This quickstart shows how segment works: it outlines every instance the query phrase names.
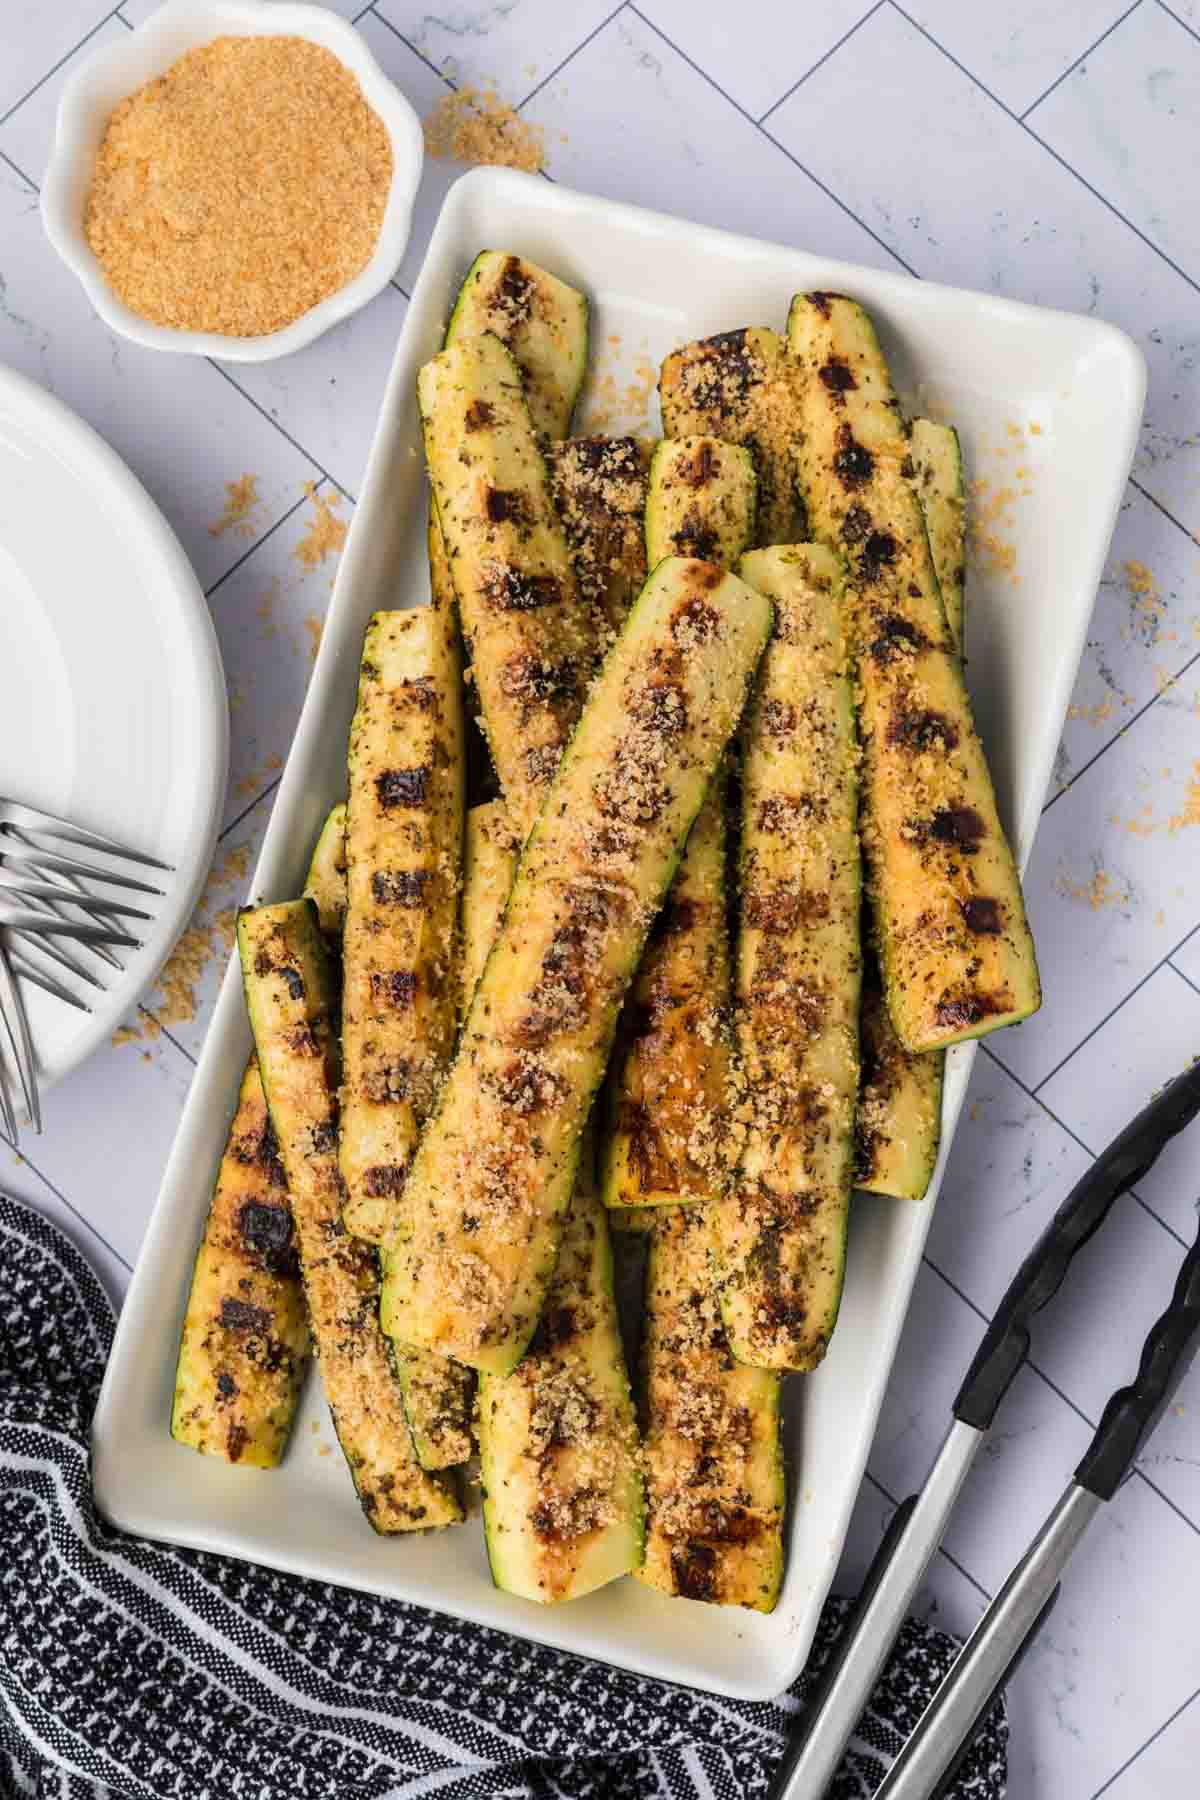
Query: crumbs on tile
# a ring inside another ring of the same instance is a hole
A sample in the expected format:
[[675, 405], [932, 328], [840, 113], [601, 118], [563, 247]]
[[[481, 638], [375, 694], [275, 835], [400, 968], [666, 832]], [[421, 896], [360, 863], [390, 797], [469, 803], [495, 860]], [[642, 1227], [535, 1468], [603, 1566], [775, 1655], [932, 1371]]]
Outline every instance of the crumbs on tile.
[[540, 173], [546, 164], [543, 128], [522, 118], [512, 106], [500, 100], [495, 88], [466, 86], [442, 96], [422, 122], [426, 152], [435, 159], [447, 158], [470, 164], [506, 167], [529, 173]]
[[252, 536], [256, 528], [250, 514], [262, 502], [258, 492], [258, 476], [244, 472], [240, 477], [225, 484], [226, 497], [223, 512], [219, 518], [209, 525], [210, 536], [219, 537], [232, 528], [242, 535]]
[[1054, 884], [1055, 891], [1071, 901], [1089, 906], [1094, 913], [1109, 907], [1122, 906], [1128, 903], [1130, 895], [1117, 884], [1106, 870], [1097, 866], [1089, 882], [1083, 883], [1075, 881], [1065, 870], [1061, 871]]
[[196, 988], [213, 955], [231, 950], [236, 930], [236, 906], [216, 906], [225, 891], [244, 882], [248, 871], [249, 845], [245, 843], [231, 847], [210, 869], [206, 884], [189, 924], [176, 943], [156, 981], [148, 1010], [138, 1012], [134, 1023], [121, 1026], [110, 1038], [114, 1046], [158, 1037], [163, 1027], [193, 1020], [197, 1007]]
[[337, 514], [342, 496], [335, 490], [328, 499], [310, 482], [305, 484], [305, 492], [313, 507], [313, 515], [304, 534], [292, 549], [292, 556], [302, 564], [306, 570], [313, 570], [320, 566], [329, 555], [339, 555], [345, 543], [349, 523]]

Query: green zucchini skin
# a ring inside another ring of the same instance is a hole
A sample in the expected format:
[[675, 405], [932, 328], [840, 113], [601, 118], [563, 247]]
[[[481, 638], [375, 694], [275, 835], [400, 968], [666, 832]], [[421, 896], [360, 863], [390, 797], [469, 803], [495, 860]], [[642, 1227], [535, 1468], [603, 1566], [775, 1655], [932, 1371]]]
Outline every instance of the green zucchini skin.
[[653, 568], [666, 554], [698, 557], [730, 568], [755, 538], [758, 487], [753, 460], [748, 450], [707, 435], [664, 439], [653, 452], [645, 512], [646, 565]]
[[776, 1604], [783, 1574], [784, 1465], [780, 1435], [780, 1375], [736, 1361], [725, 1333], [712, 1277], [720, 1213], [706, 1206], [658, 1210], [651, 1230], [646, 1268], [641, 1396], [647, 1505], [646, 1554], [636, 1578], [666, 1594], [769, 1612]]
[[659, 393], [666, 438], [706, 436], [751, 449], [759, 483], [756, 543], [761, 546], [802, 542], [806, 535], [804, 509], [795, 478], [795, 448], [801, 427], [799, 396], [802, 375], [781, 335], [765, 327], [747, 327], [689, 343], [666, 358], [660, 372]]
[[373, 615], [365, 636], [348, 756], [349, 796], [346, 824], [347, 902], [343, 933], [343, 1086], [339, 1146], [346, 1226], [357, 1236], [378, 1244], [389, 1238], [419, 1131], [452, 1049], [456, 1019], [456, 933], [462, 862], [464, 733], [461, 673], [454, 617], [446, 609], [422, 607]]
[[743, 727], [740, 909], [735, 962], [735, 1022], [747, 1125], [731, 1195], [715, 1207], [722, 1317], [733, 1353], [743, 1362], [775, 1369], [809, 1370], [822, 1359], [832, 1334], [841, 1298], [858, 1092], [861, 886], [857, 811], [858, 755], [851, 681], [842, 628], [843, 565], [828, 547], [812, 545], [754, 551], [740, 561], [739, 571], [774, 602], [776, 622]]
[[1041, 1004], [1040, 982], [1015, 862], [998, 815], [993, 787], [949, 628], [912, 475], [910, 445], [873, 324], [860, 306], [840, 295], [796, 295], [789, 316], [789, 343], [809, 378], [802, 384], [804, 433], [798, 461], [812, 524], [821, 535], [844, 550], [850, 571], [852, 645], [858, 678], [864, 759], [864, 843], [874, 923], [888, 1013], [899, 1039], [907, 1050], [930, 1052], [1028, 1018]]
[[389, 1349], [378, 1323], [378, 1269], [375, 1249], [346, 1234], [340, 1219], [342, 1191], [336, 1156], [338, 1065], [335, 982], [314, 902], [303, 900], [243, 910], [238, 919], [238, 941], [247, 1005], [263, 1086], [289, 1189], [311, 1332], [334, 1425], [366, 1517], [376, 1532], [391, 1533], [447, 1525], [464, 1516], [456, 1488], [446, 1476], [424, 1472], [417, 1463]]
[[856, 1120], [855, 1185], [864, 1191], [917, 1201], [925, 1197], [936, 1165], [941, 1135], [941, 1118], [945, 1052], [906, 1052], [896, 1036], [887, 1013], [876, 959], [870, 950], [865, 954], [861, 1020], [862, 1074]]
[[490, 332], [508, 347], [522, 376], [534, 429], [550, 439], [566, 438], [586, 373], [589, 347], [589, 304], [587, 296], [536, 264], [508, 252], [485, 250], [476, 257], [459, 291], [446, 330], [444, 345]]
[[506, 803], [521, 837], [530, 830], [580, 709], [600, 651], [594, 622], [580, 601], [567, 540], [554, 508], [542, 444], [534, 428], [520, 373], [510, 351], [490, 332], [477, 337], [460, 337], [419, 371], [418, 399], [433, 495], [487, 737]]
[[462, 911], [462, 951], [460, 985], [460, 1016], [464, 1019], [503, 919], [519, 861], [519, 851], [502, 801], [493, 801], [471, 808], [466, 817]]
[[[311, 1354], [290, 1199], [256, 1061], [252, 1055], [245, 1071], [196, 1261], [180, 1341], [170, 1430], [177, 1441], [236, 1464], [265, 1468], [277, 1466], [285, 1450]], [[321, 928], [331, 946], [338, 944], [345, 907], [344, 804], [332, 808], [314, 848], [304, 889], [317, 906]]]
[[519, 1366], [507, 1376], [480, 1376], [478, 1426], [485, 1540], [495, 1586], [543, 1605], [579, 1598], [638, 1567], [643, 1555], [645, 1509], [637, 1426], [617, 1318], [607, 1217], [596, 1195], [590, 1146], [584, 1149], [539, 1327]]
[[921, 501], [933, 563], [946, 614], [948, 631], [961, 654], [964, 641], [965, 539], [965, 488], [960, 440], [955, 428], [918, 417], [912, 421], [910, 440], [916, 490]]
[[605, 664], [522, 857], [500, 933], [474, 995], [453, 1065], [418, 1149], [406, 1189], [405, 1238], [388, 1253], [383, 1301], [384, 1324], [402, 1317], [406, 1338], [490, 1373], [507, 1374], [517, 1365], [534, 1332], [554, 1262], [588, 1112], [608, 1058], [618, 1014], [654, 915], [675, 872], [682, 846], [745, 702], [747, 689], [770, 628], [771, 602], [710, 564], [670, 557], [653, 572]]
[[182, 1444], [241, 1466], [273, 1468], [282, 1460], [311, 1353], [289, 1194], [254, 1057], [245, 1071], [193, 1274], [179, 1351], [171, 1423], [171, 1435]]

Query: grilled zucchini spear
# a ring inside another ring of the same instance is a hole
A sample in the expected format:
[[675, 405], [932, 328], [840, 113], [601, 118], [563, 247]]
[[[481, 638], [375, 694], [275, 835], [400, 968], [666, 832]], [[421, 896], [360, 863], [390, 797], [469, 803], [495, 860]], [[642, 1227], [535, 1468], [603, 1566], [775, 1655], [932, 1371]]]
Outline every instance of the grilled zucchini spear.
[[333, 981], [314, 902], [308, 899], [242, 911], [238, 924], [238, 940], [248, 1009], [263, 1084], [291, 1198], [305, 1298], [327, 1400], [364, 1512], [375, 1531], [389, 1533], [449, 1524], [463, 1518], [457, 1491], [448, 1477], [423, 1471], [416, 1459], [390, 1351], [378, 1323], [378, 1274], [375, 1249], [347, 1235], [340, 1219], [342, 1191], [336, 1156], [338, 1057]]
[[452, 1047], [455, 1025], [455, 956], [463, 829], [463, 728], [460, 669], [453, 615], [441, 607], [374, 614], [364, 640], [356, 711], [351, 728], [346, 845], [348, 896], [343, 938], [343, 1088], [338, 1157], [346, 1190], [344, 1220], [354, 1235], [379, 1244], [389, 1236], [416, 1139]]
[[644, 581], [647, 568], [643, 522], [652, 444], [634, 437], [586, 437], [551, 444], [547, 451], [553, 499], [573, 558], [579, 594], [597, 624], [598, 638], [603, 645], [619, 630]]
[[418, 393], [430, 479], [487, 736], [506, 802], [520, 837], [527, 836], [545, 796], [595, 666], [598, 644], [592, 617], [579, 600], [568, 544], [552, 504], [547, 467], [515, 360], [496, 335], [459, 338], [419, 371]]
[[[940, 1144], [944, 1051], [910, 1052], [900, 1043], [887, 1012], [875, 950], [865, 944], [861, 1021], [862, 1076], [856, 1127], [855, 1183], [861, 1189], [904, 1199], [923, 1199], [933, 1174]], [[913, 480], [921, 500], [937, 579], [945, 603], [948, 629], [957, 650], [962, 651], [965, 548], [962, 464], [958, 437], [953, 428], [917, 418], [912, 425]]]
[[780, 1439], [780, 1375], [736, 1361], [725, 1333], [712, 1280], [718, 1214], [708, 1207], [687, 1207], [657, 1212], [647, 1258], [642, 1366], [642, 1400], [647, 1511], [645, 1560], [636, 1578], [667, 1594], [770, 1612], [776, 1603], [783, 1572], [784, 1467]]
[[534, 429], [549, 439], [566, 438], [587, 367], [589, 306], [586, 296], [532, 262], [501, 251], [484, 251], [475, 259], [461, 287], [447, 327], [445, 345], [491, 332], [507, 346], [520, 372]]
[[[723, 772], [717, 775], [689, 836], [672, 888], [653, 929], [624, 1013], [608, 1084], [607, 1127], [602, 1146], [602, 1194], [609, 1209], [676, 1204], [723, 1193], [728, 1184], [732, 1146], [728, 1135], [730, 966], [725, 891], [725, 782]], [[646, 508], [646, 544], [651, 566], [681, 532], [707, 544], [715, 561], [731, 564], [753, 540], [756, 483], [748, 452], [707, 438], [663, 441], [653, 457]]]
[[635, 1569], [643, 1554], [644, 1500], [636, 1424], [616, 1312], [607, 1216], [596, 1192], [589, 1137], [566, 1214], [558, 1256], [537, 1332], [518, 1367], [507, 1376], [481, 1375], [478, 1416], [484, 1530], [495, 1586], [546, 1605], [579, 1597]]
[[1040, 986], [1015, 863], [999, 819], [994, 793], [939, 589], [923, 518], [908, 472], [911, 449], [874, 329], [861, 306], [836, 294], [797, 295], [789, 316], [789, 343], [808, 375], [801, 388], [805, 430], [798, 462], [813, 528], [844, 550], [849, 566], [850, 610], [864, 749], [864, 841], [885, 998], [893, 1025], [905, 1049], [924, 1052], [977, 1036], [1028, 1017], [1040, 1005]]
[[748, 1112], [747, 1135], [732, 1193], [716, 1207], [722, 1316], [733, 1352], [741, 1361], [768, 1368], [806, 1370], [821, 1360], [834, 1326], [841, 1296], [859, 1073], [858, 1038], [861, 891], [857, 821], [857, 750], [852, 692], [841, 621], [842, 565], [824, 545], [754, 551], [738, 564], [743, 577], [773, 599], [776, 620], [743, 728], [740, 912], [735, 972], [735, 1019]]
[[464, 1018], [496, 937], [514, 881], [519, 851], [502, 802], [490, 802], [471, 808], [466, 817], [462, 919], [462, 958], [460, 984], [460, 1014]]
[[508, 1374], [520, 1360], [537, 1325], [577, 1167], [581, 1134], [608, 1056], [618, 1012], [686, 836], [737, 719], [771, 622], [770, 601], [710, 564], [670, 558], [651, 575], [601, 673], [522, 859], [500, 932], [474, 996], [450, 1074], [417, 1151], [405, 1194], [404, 1240], [388, 1255], [382, 1314], [386, 1330], [402, 1319], [405, 1338], [492, 1373]]
[[[202, 1452], [254, 1467], [275, 1467], [284, 1453], [311, 1351], [290, 1200], [256, 1060], [252, 1055], [245, 1072], [194, 1269], [179, 1351], [171, 1425], [174, 1439]], [[336, 942], [345, 906], [344, 805], [333, 808], [315, 846], [304, 890], [317, 904], [322, 932]]]
[[794, 544], [805, 537], [803, 508], [796, 487], [794, 446], [800, 430], [799, 387], [801, 372], [789, 355], [784, 340], [772, 330], [752, 326], [693, 342], [670, 355], [662, 365], [659, 388], [664, 434], [669, 438], [704, 436], [747, 447], [753, 457], [759, 482], [757, 544]]

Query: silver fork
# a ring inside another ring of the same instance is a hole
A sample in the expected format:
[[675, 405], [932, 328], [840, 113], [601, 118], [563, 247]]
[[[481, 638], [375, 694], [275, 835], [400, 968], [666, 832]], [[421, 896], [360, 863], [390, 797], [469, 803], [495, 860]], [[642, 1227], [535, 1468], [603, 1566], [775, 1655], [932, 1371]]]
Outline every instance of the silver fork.
[[[91, 883], [153, 899], [164, 891], [110, 863], [84, 859], [79, 851], [169, 874], [170, 865], [65, 819], [0, 796], [0, 1019], [15, 1065], [24, 1103], [36, 1133], [41, 1131], [41, 1113], [33, 1050], [18, 980], [26, 980], [70, 1004], [91, 1010], [29, 954], [35, 950], [91, 985], [103, 987], [95, 973], [67, 950], [64, 943], [75, 942], [120, 971], [122, 965], [112, 953], [113, 946], [137, 948], [140, 944], [127, 923], [151, 919], [153, 914], [112, 894], [94, 892]], [[15, 1108], [0, 1078], [0, 1119], [14, 1143], [17, 1135]]]

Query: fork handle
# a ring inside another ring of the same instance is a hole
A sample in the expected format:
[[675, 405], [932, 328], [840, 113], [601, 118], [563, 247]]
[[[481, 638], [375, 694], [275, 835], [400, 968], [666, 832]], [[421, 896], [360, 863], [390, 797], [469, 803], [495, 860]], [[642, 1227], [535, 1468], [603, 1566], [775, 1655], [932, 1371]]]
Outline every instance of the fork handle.
[[1097, 1159], [1068, 1196], [1021, 1265], [999, 1305], [954, 1402], [954, 1416], [982, 1431], [987, 1430], [1003, 1397], [1029, 1352], [1031, 1319], [1057, 1292], [1075, 1255], [1103, 1223], [1118, 1196], [1133, 1186], [1151, 1167], [1167, 1143], [1190, 1123], [1200, 1109], [1200, 1065], [1199, 1061], [1183, 1072], [1127, 1126]]

